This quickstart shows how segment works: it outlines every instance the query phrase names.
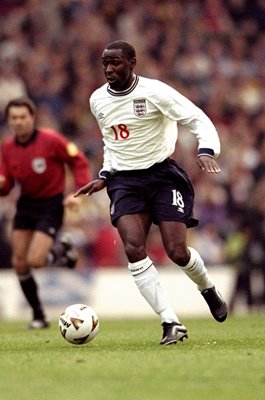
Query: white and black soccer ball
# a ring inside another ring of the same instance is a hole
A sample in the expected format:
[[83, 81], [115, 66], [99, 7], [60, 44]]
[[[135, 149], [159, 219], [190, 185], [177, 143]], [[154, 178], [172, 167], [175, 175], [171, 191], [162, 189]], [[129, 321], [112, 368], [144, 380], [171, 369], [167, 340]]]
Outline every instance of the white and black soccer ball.
[[99, 320], [97, 315], [94, 309], [86, 305], [82, 304], [74, 304], [69, 306], [68, 306], [60, 316], [58, 324], [61, 334], [65, 340], [73, 344], [79, 345], [87, 343], [94, 339], [97, 334], [99, 330]]

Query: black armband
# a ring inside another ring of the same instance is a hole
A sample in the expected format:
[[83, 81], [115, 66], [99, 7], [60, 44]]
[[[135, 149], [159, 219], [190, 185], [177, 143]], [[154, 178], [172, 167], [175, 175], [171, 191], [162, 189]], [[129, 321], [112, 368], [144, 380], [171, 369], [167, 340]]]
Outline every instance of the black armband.
[[209, 157], [214, 158], [214, 151], [212, 149], [208, 148], [200, 148], [198, 152], [198, 157], [204, 156], [208, 156]]
[[100, 170], [98, 177], [99, 175], [99, 179], [103, 179], [107, 180], [110, 176], [110, 172], [108, 171], [103, 171], [105, 170], [101, 171]]

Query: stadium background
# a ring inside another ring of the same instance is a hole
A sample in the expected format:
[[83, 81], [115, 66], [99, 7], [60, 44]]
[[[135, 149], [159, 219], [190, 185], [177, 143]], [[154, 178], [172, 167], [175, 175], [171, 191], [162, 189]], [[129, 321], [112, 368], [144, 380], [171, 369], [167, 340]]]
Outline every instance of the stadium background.
[[[56, 128], [78, 144], [90, 159], [93, 176], [97, 176], [102, 161], [102, 144], [99, 130], [89, 110], [88, 100], [92, 91], [104, 82], [100, 61], [102, 50], [108, 42], [118, 39], [128, 40], [136, 47], [138, 60], [137, 73], [165, 81], [184, 94], [208, 114], [218, 129], [222, 146], [222, 152], [219, 161], [223, 173], [217, 177], [202, 174], [196, 164], [196, 144], [191, 135], [181, 130], [175, 157], [187, 169], [194, 185], [196, 194], [195, 214], [200, 220], [199, 229], [189, 231], [189, 243], [197, 248], [213, 273], [220, 273], [221, 285], [230, 299], [238, 272], [242, 275], [243, 291], [247, 286], [249, 270], [253, 275], [254, 299], [245, 299], [259, 308], [265, 305], [265, 217], [265, 89], [265, 3], [261, 0], [185, 0], [181, 1], [133, 0], [102, 1], [98, 0], [1, 0], [0, 7], [0, 141], [9, 134], [2, 112], [8, 100], [26, 93], [38, 104], [38, 125]], [[118, 290], [130, 280], [126, 268], [126, 262], [117, 233], [110, 225], [106, 192], [100, 192], [84, 202], [79, 214], [66, 214], [65, 228], [73, 233], [80, 257], [75, 277], [57, 271], [44, 277], [44, 284], [55, 293], [54, 304], [76, 300], [77, 289], [66, 298], [59, 294], [64, 281], [76, 279], [80, 292], [92, 295], [97, 275], [108, 278], [110, 292], [114, 283], [120, 282]], [[16, 189], [7, 198], [0, 198], [0, 265], [1, 273], [0, 296], [5, 304], [0, 311], [0, 317], [11, 314], [19, 301], [14, 278], [10, 270], [9, 232], [17, 193]], [[149, 243], [150, 255], [162, 273], [173, 275], [172, 267], [163, 250], [158, 231], [153, 228]], [[102, 294], [108, 292], [108, 285], [104, 280]], [[72, 287], [64, 283], [64, 291]]]

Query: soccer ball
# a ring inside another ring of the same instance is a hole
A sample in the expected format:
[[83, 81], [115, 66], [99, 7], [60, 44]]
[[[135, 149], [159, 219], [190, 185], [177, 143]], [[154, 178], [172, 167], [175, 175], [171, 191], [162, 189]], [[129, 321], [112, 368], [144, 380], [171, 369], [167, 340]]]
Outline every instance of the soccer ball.
[[67, 307], [61, 315], [60, 315], [58, 324], [61, 334], [65, 340], [73, 344], [79, 345], [87, 343], [94, 339], [97, 334], [99, 330], [99, 322], [98, 317], [95, 311], [90, 307], [86, 305], [82, 304], [75, 304]]

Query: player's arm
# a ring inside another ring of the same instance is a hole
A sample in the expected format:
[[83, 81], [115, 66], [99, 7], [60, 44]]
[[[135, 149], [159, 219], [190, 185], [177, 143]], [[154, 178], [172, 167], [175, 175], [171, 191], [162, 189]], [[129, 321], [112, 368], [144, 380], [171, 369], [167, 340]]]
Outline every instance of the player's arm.
[[66, 162], [70, 169], [72, 173], [74, 179], [74, 183], [75, 189], [76, 189], [82, 186], [91, 179], [90, 172], [89, 164], [88, 160], [83, 152], [72, 142], [68, 142], [66, 145], [66, 151], [67, 157]]
[[0, 196], [4, 196], [9, 194], [14, 185], [13, 180], [9, 179], [4, 175], [0, 173]]
[[[67, 164], [70, 168], [74, 179], [74, 191], [79, 188], [83, 186], [84, 184], [90, 180], [90, 175], [89, 164], [87, 159], [85, 155], [81, 150], [76, 147], [76, 145], [71, 142], [67, 144], [67, 153], [70, 158]], [[74, 192], [73, 192], [65, 196], [63, 203], [64, 206], [72, 210], [77, 210], [80, 205], [80, 199], [74, 196]], [[76, 155], [69, 154], [69, 146], [76, 149]]]
[[14, 185], [14, 181], [12, 177], [8, 172], [8, 165], [2, 146], [1, 151], [1, 155], [0, 174], [0, 196], [4, 196], [9, 194]]
[[76, 144], [68, 140], [62, 135], [57, 132], [53, 131], [53, 140], [56, 145], [56, 152], [58, 159], [59, 159], [68, 166], [73, 178], [73, 185], [72, 192], [65, 195], [63, 202], [64, 206], [72, 210], [77, 210], [80, 205], [80, 199], [77, 199], [74, 195], [76, 190], [84, 185], [91, 179], [90, 174], [89, 162], [84, 153], [78, 148]]
[[[73, 192], [68, 194], [64, 198], [63, 205], [68, 208], [72, 210], [77, 210], [80, 205], [80, 200], [74, 195], [76, 190], [81, 187], [85, 184], [90, 180], [90, 174], [88, 161], [85, 156], [83, 152], [81, 151], [74, 145], [76, 149], [77, 153], [74, 157], [70, 155], [70, 159], [67, 163], [72, 173], [74, 179], [74, 183]], [[73, 145], [71, 142], [70, 144], [72, 147]], [[66, 151], [69, 152], [69, 149]]]
[[89, 162], [85, 155], [78, 147], [75, 143], [68, 140], [62, 135], [57, 132], [53, 131], [53, 142], [56, 147], [56, 155], [58, 159], [65, 163], [69, 168], [72, 174], [74, 181], [74, 190], [82, 186], [91, 179], [90, 173]]
[[222, 172], [215, 159], [220, 153], [220, 142], [218, 134], [212, 122], [204, 112], [183, 95], [166, 85], [163, 92], [162, 87], [159, 96], [163, 97], [160, 103], [163, 110], [161, 111], [169, 117], [176, 120], [176, 122], [186, 127], [196, 138], [198, 142], [198, 156], [197, 165], [204, 171], [216, 174]]
[[179, 124], [185, 126], [189, 132], [195, 136], [198, 142], [198, 146], [199, 166], [209, 172], [216, 172], [217, 165], [214, 160], [220, 153], [220, 140], [216, 128], [208, 116], [199, 108], [187, 98], [174, 89], [160, 82], [156, 85], [161, 90], [156, 90], [157, 102], [158, 106], [163, 114], [169, 118], [174, 120]]
[[200, 155], [199, 153], [197, 163], [201, 170], [205, 171], [209, 173], [213, 173], [217, 174], [221, 172], [221, 170], [218, 165], [218, 164], [214, 158], [208, 155]]

